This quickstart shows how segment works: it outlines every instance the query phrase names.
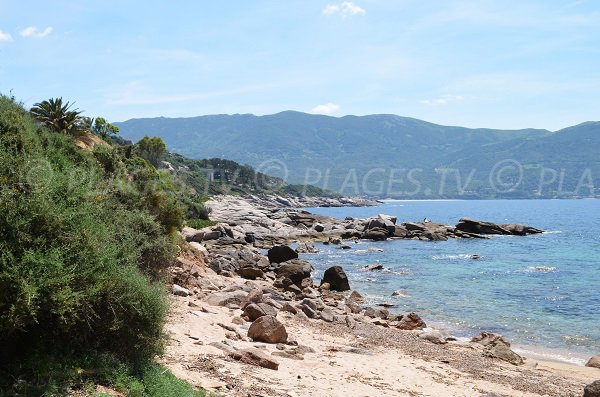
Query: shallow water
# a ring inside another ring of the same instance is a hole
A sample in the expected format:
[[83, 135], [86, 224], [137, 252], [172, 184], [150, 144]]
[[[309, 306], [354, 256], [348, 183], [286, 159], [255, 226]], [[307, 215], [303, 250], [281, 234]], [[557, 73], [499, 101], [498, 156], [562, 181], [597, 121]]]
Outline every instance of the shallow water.
[[[368, 217], [382, 213], [397, 216], [398, 222], [422, 220], [426, 217], [434, 222], [456, 224], [461, 216], [501, 223], [523, 223], [546, 230], [545, 234], [525, 237], [500, 236], [485, 240], [452, 240], [441, 242], [402, 240], [380, 242], [360, 241], [350, 250], [340, 250], [335, 246], [319, 245], [320, 253], [302, 255], [317, 268], [316, 279], [329, 266], [340, 265], [346, 270], [353, 288], [365, 293], [372, 303], [386, 302], [397, 305], [392, 310], [418, 312], [430, 326], [448, 330], [459, 336], [468, 337], [484, 330], [502, 333], [522, 349], [545, 355], [549, 358], [566, 360], [579, 363], [600, 351], [600, 200], [496, 200], [492, 201], [391, 201], [377, 207], [345, 208], [313, 208], [308, 211], [343, 218], [347, 216]], [[367, 272], [361, 270], [364, 265], [382, 263], [386, 270]], [[394, 290], [403, 290], [405, 297], [390, 296]], [[381, 248], [384, 252], [375, 252], [368, 248]], [[481, 259], [470, 259], [473, 254], [479, 255]]]

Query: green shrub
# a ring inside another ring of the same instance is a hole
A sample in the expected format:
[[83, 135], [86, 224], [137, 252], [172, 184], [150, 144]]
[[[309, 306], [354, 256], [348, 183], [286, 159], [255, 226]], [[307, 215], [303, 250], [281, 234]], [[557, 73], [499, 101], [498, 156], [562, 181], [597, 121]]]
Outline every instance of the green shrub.
[[143, 363], [161, 351], [163, 338], [162, 329], [168, 307], [164, 289], [155, 276], [173, 259], [176, 248], [165, 230], [177, 227], [182, 221], [176, 202], [166, 193], [159, 190], [143, 191], [129, 181], [125, 165], [114, 151], [100, 149], [92, 153], [76, 148], [71, 137], [41, 128], [17, 102], [0, 95], [0, 269], [0, 350], [2, 354], [1, 372], [5, 363], [21, 361], [32, 354], [62, 355], [67, 354], [80, 355], [90, 351], [108, 352], [129, 362]]

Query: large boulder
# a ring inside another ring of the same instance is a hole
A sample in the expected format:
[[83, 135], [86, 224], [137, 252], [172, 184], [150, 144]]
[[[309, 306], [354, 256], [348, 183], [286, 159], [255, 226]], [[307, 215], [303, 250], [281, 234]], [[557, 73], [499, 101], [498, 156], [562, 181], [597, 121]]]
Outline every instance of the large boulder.
[[273, 316], [269, 315], [265, 315], [258, 318], [251, 324], [248, 330], [248, 337], [252, 338], [255, 341], [260, 341], [268, 343], [286, 343], [288, 336], [284, 325]]
[[294, 251], [291, 247], [287, 246], [274, 246], [273, 248], [269, 249], [267, 255], [270, 263], [276, 263], [280, 264], [290, 260], [298, 258], [298, 253]]
[[258, 349], [252, 348], [243, 350], [230, 352], [231, 353], [227, 354], [235, 360], [248, 364], [262, 367], [274, 370], [278, 370], [279, 363], [275, 360], [260, 350]]
[[501, 224], [500, 226], [504, 229], [509, 231], [511, 234], [516, 235], [523, 236], [531, 234], [538, 234], [543, 233], [543, 230], [542, 230], [529, 226], [517, 224]]
[[523, 235], [543, 233], [543, 231], [530, 226], [515, 224], [497, 224], [489, 222], [474, 220], [467, 218], [462, 218], [456, 226], [456, 230], [468, 233], [480, 234], [487, 235], [485, 234], [498, 235]]
[[[364, 231], [361, 237], [361, 238], [366, 239], [377, 241], [382, 241], [387, 239], [390, 234], [388, 230], [383, 228], [371, 228], [373, 229], [368, 229]], [[393, 234], [395, 231], [391, 233]]]
[[279, 278], [289, 279], [294, 285], [300, 286], [305, 279], [310, 279], [311, 275], [312, 268], [309, 262], [296, 259], [294, 259], [286, 262], [274, 271]]
[[600, 380], [597, 380], [590, 384], [589, 384], [585, 387], [583, 397], [600, 397]]
[[324, 274], [320, 285], [327, 283], [329, 284], [329, 289], [333, 291], [345, 291], [350, 290], [349, 282], [346, 274], [341, 266], [334, 266], [327, 269]]

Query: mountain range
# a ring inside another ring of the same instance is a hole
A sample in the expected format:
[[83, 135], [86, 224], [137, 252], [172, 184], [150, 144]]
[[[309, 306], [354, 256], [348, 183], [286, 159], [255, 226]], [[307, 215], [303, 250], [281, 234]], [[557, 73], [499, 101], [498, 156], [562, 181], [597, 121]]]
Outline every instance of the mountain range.
[[147, 135], [162, 137], [170, 150], [195, 159], [224, 158], [252, 166], [261, 172], [286, 179], [289, 183], [313, 185], [348, 195], [364, 195], [378, 197], [423, 199], [448, 198], [546, 198], [591, 197], [600, 195], [600, 122], [587, 122], [557, 131], [538, 129], [506, 130], [480, 128], [476, 129], [439, 125], [412, 118], [383, 114], [379, 115], [335, 117], [286, 111], [272, 115], [257, 116], [249, 114], [211, 115], [187, 118], [142, 118], [116, 123], [123, 137], [136, 141]]

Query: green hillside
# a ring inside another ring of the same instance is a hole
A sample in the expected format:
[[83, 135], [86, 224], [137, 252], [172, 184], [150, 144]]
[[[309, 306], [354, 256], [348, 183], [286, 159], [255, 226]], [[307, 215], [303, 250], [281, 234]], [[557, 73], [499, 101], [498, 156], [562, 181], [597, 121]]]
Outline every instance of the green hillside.
[[[600, 148], [600, 123], [590, 122], [555, 132], [534, 129], [516, 130], [473, 129], [438, 125], [415, 119], [392, 115], [348, 116], [339, 118], [290, 111], [266, 116], [242, 115], [217, 115], [188, 118], [168, 118], [134, 119], [118, 124], [123, 136], [136, 140], [147, 134], [162, 136], [171, 151], [193, 158], [227, 158], [251, 166], [275, 176], [286, 177], [289, 183], [309, 183], [346, 194], [365, 194], [374, 196], [415, 198], [572, 197], [597, 195], [595, 187], [600, 185], [596, 154]], [[514, 164], [508, 160], [518, 161], [514, 172], [504, 166]], [[579, 182], [588, 180], [591, 173], [591, 182], [584, 186]], [[555, 182], [550, 183], [554, 171], [557, 176]], [[560, 174], [566, 182], [560, 184]]]

